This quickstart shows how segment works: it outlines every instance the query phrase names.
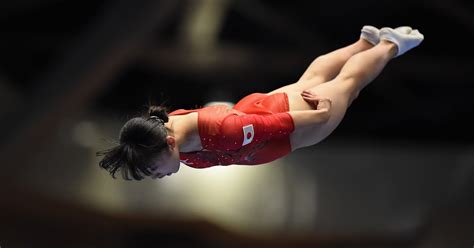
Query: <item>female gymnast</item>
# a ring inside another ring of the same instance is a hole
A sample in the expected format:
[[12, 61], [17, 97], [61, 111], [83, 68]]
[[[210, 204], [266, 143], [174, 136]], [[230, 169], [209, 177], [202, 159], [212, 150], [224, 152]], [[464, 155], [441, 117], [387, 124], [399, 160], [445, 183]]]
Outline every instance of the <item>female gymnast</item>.
[[282, 157], [297, 149], [313, 145], [323, 140], [338, 126], [351, 103], [356, 99], [360, 91], [372, 81], [392, 58], [399, 56], [420, 44], [424, 38], [419, 31], [410, 27], [386, 28], [378, 29], [372, 26], [363, 26], [359, 41], [348, 46], [318, 57], [310, 65], [298, 81], [267, 93], [254, 93], [242, 98], [232, 109], [222, 104], [191, 110], [179, 109], [168, 114], [163, 106], [150, 106], [148, 113], [131, 119], [125, 123], [120, 132], [119, 143], [116, 147], [97, 153], [105, 157], [99, 163], [100, 167], [107, 170], [115, 178], [116, 171], [121, 171], [122, 178], [140, 180], [147, 176], [159, 178], [176, 173], [182, 163], [195, 168], [205, 168], [218, 165], [229, 165], [233, 164], [252, 165], [266, 163]]

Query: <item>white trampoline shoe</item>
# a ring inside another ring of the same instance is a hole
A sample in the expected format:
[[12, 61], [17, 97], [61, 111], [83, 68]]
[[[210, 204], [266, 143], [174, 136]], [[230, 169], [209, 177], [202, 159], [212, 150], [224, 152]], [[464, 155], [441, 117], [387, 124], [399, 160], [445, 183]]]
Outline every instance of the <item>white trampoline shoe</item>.
[[404, 34], [410, 34], [412, 32], [412, 28], [409, 26], [402, 26], [395, 28], [395, 30]]
[[373, 45], [377, 45], [378, 44], [380, 40], [379, 35], [380, 30], [375, 27], [369, 25], [365, 25], [361, 30], [361, 33], [360, 38], [361, 38], [367, 41]]
[[394, 29], [386, 27], [380, 30], [380, 40], [386, 40], [393, 43], [398, 46], [398, 51], [396, 57], [400, 56], [413, 48], [417, 46], [423, 41], [424, 37], [417, 29], [413, 30], [409, 27], [405, 26], [406, 27], [401, 27]]

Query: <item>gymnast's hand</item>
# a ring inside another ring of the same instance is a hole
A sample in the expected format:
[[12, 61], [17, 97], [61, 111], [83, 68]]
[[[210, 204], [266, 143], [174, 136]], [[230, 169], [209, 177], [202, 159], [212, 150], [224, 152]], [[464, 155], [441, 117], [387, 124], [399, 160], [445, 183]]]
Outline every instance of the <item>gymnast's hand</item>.
[[329, 112], [332, 102], [329, 98], [316, 95], [309, 91], [306, 90], [302, 92], [301, 95], [305, 101], [315, 108], [317, 110], [326, 110]]

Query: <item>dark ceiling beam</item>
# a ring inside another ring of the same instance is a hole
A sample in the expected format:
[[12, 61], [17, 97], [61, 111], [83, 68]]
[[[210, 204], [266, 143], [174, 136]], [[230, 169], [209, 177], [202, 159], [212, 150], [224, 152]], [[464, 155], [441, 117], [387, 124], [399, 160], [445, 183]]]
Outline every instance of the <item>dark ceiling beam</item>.
[[189, 2], [183, 10], [182, 19], [180, 24], [178, 24], [178, 30], [177, 39], [179, 43], [188, 46], [192, 49], [205, 53], [209, 50], [212, 50], [217, 43], [218, 43], [219, 35], [225, 23], [224, 19], [225, 19], [229, 9], [231, 0], [194, 0]]
[[138, 50], [151, 40], [152, 36], [156, 36], [156, 31], [165, 26], [169, 18], [180, 1], [172, 0], [155, 1], [155, 0], [125, 1], [111, 1], [109, 6], [105, 6], [107, 10], [101, 18], [96, 20], [81, 37], [64, 52], [64, 57], [57, 60], [54, 67], [41, 78], [31, 85], [37, 86], [34, 95], [23, 108], [18, 108], [16, 113], [0, 124], [3, 130], [9, 130], [1, 133], [0, 158], [4, 172], [0, 173], [0, 180], [5, 181], [11, 179], [8, 175], [19, 174], [26, 163], [31, 163], [25, 155], [37, 151], [48, 144], [48, 139], [52, 137], [61, 123], [68, 118], [74, 118], [85, 109], [125, 66], [131, 63], [135, 58]]

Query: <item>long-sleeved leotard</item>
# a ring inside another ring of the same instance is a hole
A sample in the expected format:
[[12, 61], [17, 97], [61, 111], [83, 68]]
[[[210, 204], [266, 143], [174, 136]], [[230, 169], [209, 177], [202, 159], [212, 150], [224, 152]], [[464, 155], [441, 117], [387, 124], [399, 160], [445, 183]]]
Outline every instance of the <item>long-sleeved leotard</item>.
[[252, 165], [266, 163], [284, 156], [291, 152], [289, 137], [290, 133], [294, 131], [294, 126], [292, 118], [288, 112], [288, 100], [286, 94], [282, 93], [270, 95], [255, 93], [242, 99], [231, 109], [223, 105], [218, 105], [192, 110], [175, 110], [169, 115], [180, 115], [192, 112], [198, 112], [198, 128], [203, 150], [189, 153], [180, 153], [181, 162], [195, 168], [205, 168], [217, 165], [226, 165], [235, 164]]

